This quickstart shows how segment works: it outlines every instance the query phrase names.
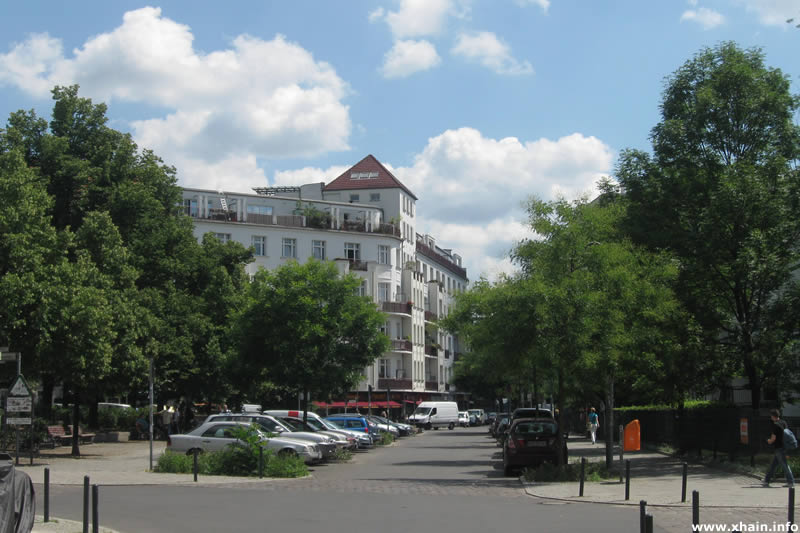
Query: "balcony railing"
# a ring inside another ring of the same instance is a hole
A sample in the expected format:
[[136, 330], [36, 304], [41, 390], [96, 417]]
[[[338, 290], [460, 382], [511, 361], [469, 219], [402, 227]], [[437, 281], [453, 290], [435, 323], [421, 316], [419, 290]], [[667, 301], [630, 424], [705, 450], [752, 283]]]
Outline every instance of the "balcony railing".
[[425, 390], [434, 391], [438, 391], [438, 382], [436, 381], [426, 381], [425, 384]]
[[406, 351], [410, 352], [414, 349], [412, 343], [410, 340], [396, 339], [391, 339], [391, 349], [394, 351]]
[[434, 357], [438, 357], [438, 352], [437, 348], [431, 345], [426, 345], [424, 349], [424, 351], [425, 355]]
[[425, 321], [427, 321], [432, 322], [437, 320], [438, 319], [438, 315], [431, 311], [427, 311], [427, 309], [424, 313], [424, 317]]
[[364, 271], [368, 271], [368, 266], [367, 262], [353, 259], [349, 259], [349, 266], [350, 270]]
[[[217, 209], [210, 209], [205, 216], [200, 216], [198, 208], [183, 207], [183, 212], [188, 216], [199, 219], [211, 220], [262, 225], [275, 225], [295, 227], [311, 227], [326, 230], [337, 230], [324, 223], [315, 220], [310, 220], [301, 215], [272, 215], [249, 213], [245, 215], [246, 220], [238, 220], [236, 211]], [[342, 221], [340, 230], [347, 231], [382, 234], [400, 237], [400, 228], [391, 224], [372, 224], [368, 231], [366, 223], [360, 221]]]
[[383, 301], [381, 307], [382, 311], [392, 313], [399, 313], [411, 315], [412, 313], [412, 303], [407, 303], [389, 302]]
[[426, 256], [455, 273], [462, 278], [466, 278], [466, 271], [463, 267], [459, 266], [447, 257], [437, 252], [432, 248], [417, 240], [416, 245], [416, 250]]
[[400, 379], [378, 378], [378, 388], [383, 389], [402, 390], [407, 389], [409, 390], [413, 388], [412, 379]]

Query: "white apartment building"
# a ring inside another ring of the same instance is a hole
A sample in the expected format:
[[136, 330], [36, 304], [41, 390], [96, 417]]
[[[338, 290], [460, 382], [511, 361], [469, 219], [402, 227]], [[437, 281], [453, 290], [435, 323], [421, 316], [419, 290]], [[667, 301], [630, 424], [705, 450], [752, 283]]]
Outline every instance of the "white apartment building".
[[416, 196], [370, 154], [330, 183], [316, 183], [293, 187], [272, 187], [255, 189], [253, 194], [183, 188], [183, 211], [194, 219], [194, 234], [199, 240], [209, 231], [222, 241], [234, 240], [254, 249], [255, 261], [247, 266], [248, 273], [253, 274], [260, 268], [276, 268], [290, 261], [304, 262], [311, 258], [334, 261], [343, 273], [353, 273], [363, 279], [360, 291], [374, 300], [388, 318], [381, 330], [391, 339], [391, 348], [364, 371], [364, 379], [349, 396], [350, 400], [367, 402], [367, 392], [371, 387], [373, 404], [390, 399], [400, 405], [431, 399], [459, 399], [452, 383], [453, 364], [459, 353], [459, 338], [436, 327], [434, 320], [447, 314], [456, 292], [466, 289], [468, 281], [460, 256], [438, 246], [432, 236], [416, 234]]

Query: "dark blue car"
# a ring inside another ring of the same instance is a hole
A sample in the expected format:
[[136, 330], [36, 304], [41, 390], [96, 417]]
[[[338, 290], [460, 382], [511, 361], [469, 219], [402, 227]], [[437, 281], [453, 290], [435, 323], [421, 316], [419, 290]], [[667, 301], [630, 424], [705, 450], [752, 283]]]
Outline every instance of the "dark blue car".
[[379, 437], [377, 428], [372, 426], [364, 416], [345, 415], [339, 416], [335, 415], [332, 415], [325, 418], [343, 429], [351, 430], [361, 432], [368, 434], [372, 437], [373, 441]]

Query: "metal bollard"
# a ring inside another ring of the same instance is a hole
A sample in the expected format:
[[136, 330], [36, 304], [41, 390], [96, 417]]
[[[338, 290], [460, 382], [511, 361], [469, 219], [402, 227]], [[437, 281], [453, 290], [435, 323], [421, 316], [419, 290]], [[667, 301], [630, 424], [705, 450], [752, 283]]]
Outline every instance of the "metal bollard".
[[688, 463], [684, 462], [682, 472], [682, 485], [681, 502], [685, 502], [686, 500], [687, 481], [688, 473]]
[[793, 525], [794, 523], [795, 494], [795, 490], [794, 486], [789, 488], [788, 519], [789, 525]]
[[654, 524], [653, 521], [653, 515], [651, 514], [647, 514], [646, 517], [646, 523], [645, 532], [648, 533], [653, 533]]
[[579, 489], [579, 496], [583, 497], [584, 493], [585, 471], [586, 462], [586, 458], [582, 457], [581, 460], [580, 482]]
[[199, 450], [195, 448], [193, 451], [193, 470], [194, 482], [198, 482], [198, 458]]
[[99, 492], [98, 485], [94, 484], [92, 487], [92, 529], [93, 533], [99, 533], [99, 512], [98, 508], [99, 500]]
[[647, 504], [645, 500], [641, 500], [639, 505], [640, 509], [640, 533], [645, 533], [646, 529], [646, 506]]
[[83, 527], [82, 529], [83, 533], [89, 533], [89, 483], [90, 479], [89, 476], [84, 476], [83, 503]]
[[44, 521], [45, 523], [49, 522], [49, 494], [50, 486], [49, 488], [50, 480], [50, 472], [48, 467], [45, 467], [44, 472]]
[[259, 446], [259, 462], [258, 466], [259, 474], [259, 478], [263, 478], [264, 463], [263, 458], [263, 447]]
[[626, 501], [630, 499], [630, 460], [626, 460], [625, 463], [625, 499]]
[[700, 524], [699, 517], [699, 493], [696, 489], [692, 493], [692, 525], [696, 526]]

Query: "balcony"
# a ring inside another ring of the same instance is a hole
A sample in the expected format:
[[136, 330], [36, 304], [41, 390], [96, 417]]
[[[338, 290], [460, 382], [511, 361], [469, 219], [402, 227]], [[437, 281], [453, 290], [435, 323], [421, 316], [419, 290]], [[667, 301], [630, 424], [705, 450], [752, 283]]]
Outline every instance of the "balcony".
[[466, 279], [467, 275], [466, 271], [463, 267], [459, 266], [449, 258], [437, 252], [437, 251], [421, 242], [422, 241], [416, 241], [416, 250], [424, 255], [448, 269], [460, 277]]
[[406, 303], [390, 302], [383, 301], [385, 302], [381, 302], [381, 307], [382, 311], [390, 313], [404, 314], [411, 315], [412, 313], [412, 303], [410, 302]]
[[435, 346], [431, 345], [425, 345], [424, 352], [426, 356], [437, 357], [438, 357], [438, 350]]
[[222, 221], [230, 223], [249, 224], [272, 226], [306, 227], [332, 231], [346, 231], [388, 235], [400, 238], [400, 228], [391, 224], [374, 224], [369, 227], [362, 221], [342, 221], [342, 226], [338, 230], [329, 226], [325, 221], [313, 220], [308, 217], [300, 215], [271, 215], [251, 213], [246, 213], [245, 220], [238, 220], [236, 211], [213, 208], [208, 210], [206, 216], [201, 216], [196, 208], [183, 207], [183, 211], [186, 215], [196, 219]]
[[413, 351], [413, 346], [411, 340], [396, 339], [392, 339], [391, 342], [390, 349], [393, 351], [405, 351], [409, 352]]
[[413, 388], [412, 379], [400, 379], [378, 378], [378, 388], [381, 389], [404, 390], [410, 390]]
[[426, 310], [424, 313], [424, 317], [425, 321], [429, 322], [433, 322], [437, 320], [438, 320], [438, 316], [436, 313], [429, 311]]
[[354, 259], [349, 259], [349, 266], [350, 270], [361, 271], [368, 271], [368, 265], [366, 261], [362, 261]]
[[438, 385], [437, 381], [426, 381], [425, 384], [425, 390], [430, 391], [438, 391]]

